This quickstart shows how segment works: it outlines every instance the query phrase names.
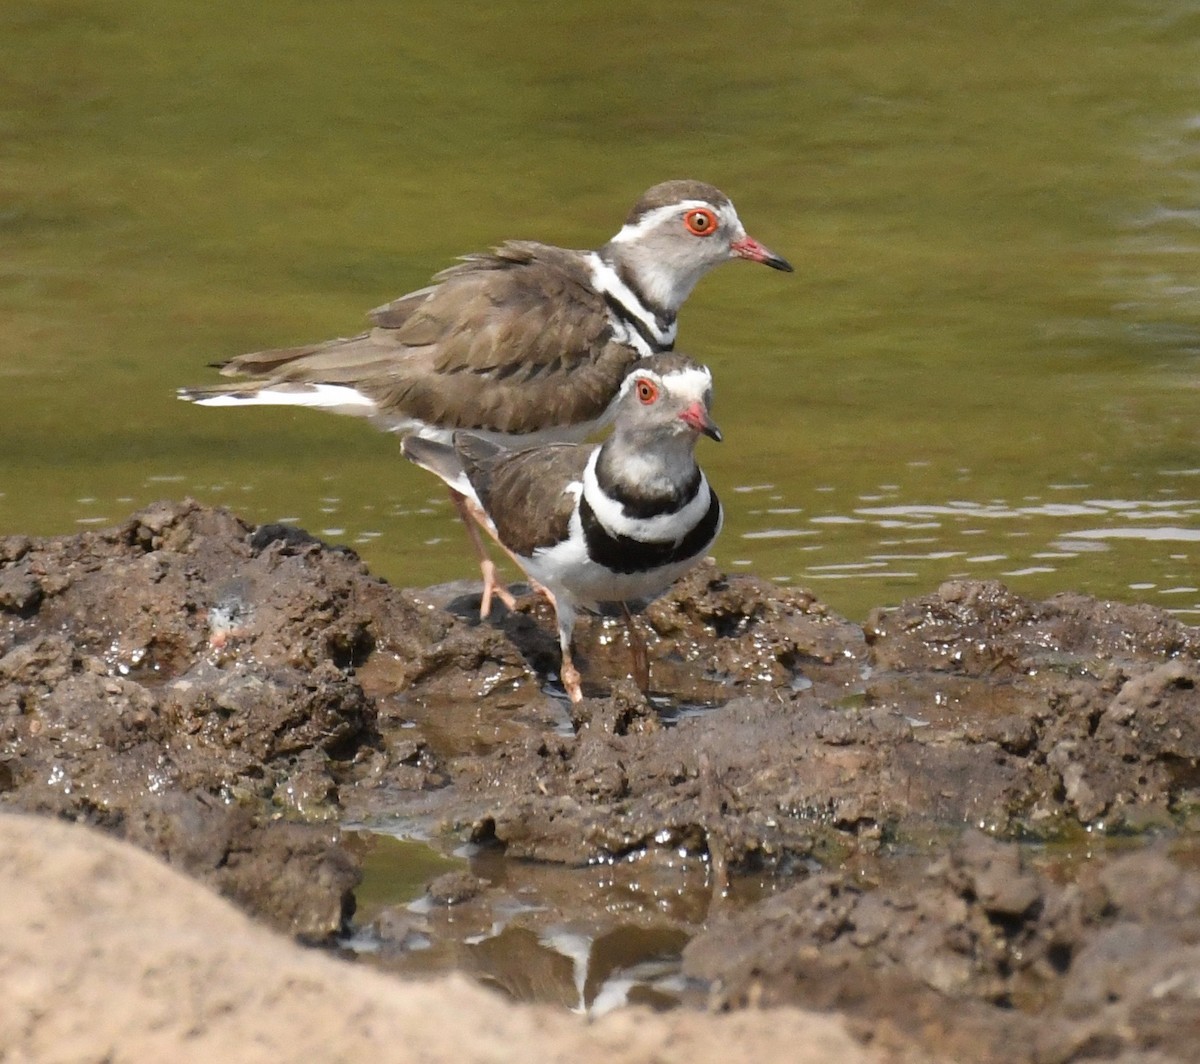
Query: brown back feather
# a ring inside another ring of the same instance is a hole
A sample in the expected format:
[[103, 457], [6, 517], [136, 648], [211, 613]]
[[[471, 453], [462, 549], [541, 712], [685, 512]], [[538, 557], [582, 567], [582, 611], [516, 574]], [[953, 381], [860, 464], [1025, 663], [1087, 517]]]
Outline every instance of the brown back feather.
[[561, 444], [516, 451], [505, 448], [468, 433], [455, 433], [455, 448], [471, 483], [494, 524], [501, 542], [518, 555], [528, 557], [537, 549], [551, 546], [567, 537], [576, 498], [565, 490], [568, 484], [581, 479], [589, 457], [597, 445]]
[[[402, 297], [371, 313], [377, 326], [369, 332], [308, 347], [252, 353], [228, 361], [222, 372], [275, 381], [351, 384], [375, 400], [382, 412], [407, 415], [437, 426], [519, 433], [550, 425], [568, 425], [599, 417], [637, 355], [631, 348], [612, 342], [604, 300], [595, 291], [580, 253], [531, 242], [509, 242], [489, 253], [474, 255], [437, 275], [433, 286]], [[565, 371], [560, 383], [534, 409], [522, 408], [524, 387], [557, 376]]]

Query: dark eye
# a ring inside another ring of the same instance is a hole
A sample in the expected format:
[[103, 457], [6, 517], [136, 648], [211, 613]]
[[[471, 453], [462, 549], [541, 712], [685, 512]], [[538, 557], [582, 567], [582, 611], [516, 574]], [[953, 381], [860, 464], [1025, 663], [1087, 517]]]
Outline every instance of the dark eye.
[[717, 229], [717, 218], [713, 211], [707, 208], [697, 208], [687, 211], [684, 217], [685, 225], [690, 233], [699, 236], [708, 236]]
[[652, 404], [658, 397], [658, 389], [656, 384], [651, 380], [644, 378], [639, 378], [635, 384], [635, 388], [638, 399], [644, 404]]

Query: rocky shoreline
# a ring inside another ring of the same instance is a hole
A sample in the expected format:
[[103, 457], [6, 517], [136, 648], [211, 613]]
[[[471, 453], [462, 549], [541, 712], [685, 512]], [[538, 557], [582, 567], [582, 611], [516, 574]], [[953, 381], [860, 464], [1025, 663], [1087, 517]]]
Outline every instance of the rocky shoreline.
[[[646, 611], [654, 695], [647, 699], [626, 680], [621, 626], [590, 617], [576, 631], [588, 699], [570, 708], [546, 686], [558, 652], [547, 609], [530, 596], [489, 623], [477, 622], [470, 587], [398, 590], [371, 576], [354, 554], [283, 526], [250, 527], [230, 513], [188, 502], [156, 504], [113, 529], [53, 539], [0, 538], [0, 824], [21, 838], [6, 868], [23, 883], [42, 875], [33, 850], [99, 852], [116, 844], [24, 813], [80, 823], [159, 857], [174, 871], [121, 849], [130, 872], [196, 898], [185, 872], [270, 928], [310, 944], [337, 945], [350, 927], [368, 935], [381, 958], [406, 956], [413, 935], [437, 939], [451, 905], [460, 924], [484, 927], [513, 909], [522, 869], [599, 869], [638, 884], [623, 912], [581, 890], [552, 901], [547, 887], [512, 925], [543, 941], [550, 924], [588, 924], [595, 941], [632, 926], [658, 935], [679, 961], [668, 1014], [618, 1009], [605, 1023], [635, 1025], [650, 1046], [663, 1030], [736, 1022], [736, 1044], [721, 1059], [761, 1058], [778, 1039], [781, 1012], [818, 1039], [855, 1037], [837, 1052], [891, 1060], [1192, 1060], [1200, 1015], [1200, 889], [1195, 832], [1200, 783], [1200, 632], [1157, 610], [1068, 594], [1033, 603], [994, 583], [956, 582], [857, 625], [833, 615], [808, 593], [702, 566]], [[418, 814], [429, 831], [510, 863], [494, 878], [476, 871], [435, 887], [429, 916], [391, 912], [355, 922], [361, 855], [342, 825]], [[114, 1033], [108, 1058], [55, 1043], [54, 1004], [38, 996], [0, 1020], [0, 1040], [20, 1059], [138, 1059]], [[604, 1037], [558, 1013], [548, 1024], [563, 1059], [606, 1052]], [[446, 987], [498, 1023], [529, 1024], [532, 1013], [457, 980]], [[328, 978], [419, 987], [308, 950]], [[66, 945], [81, 941], [77, 917], [66, 900], [41, 915]], [[112, 913], [112, 927], [136, 927], [140, 906], [132, 894]], [[518, 1059], [473, 1039], [456, 1059]], [[353, 1038], [340, 1026], [328, 1036], [354, 1058]], [[76, 1006], [103, 1011], [100, 986]]]

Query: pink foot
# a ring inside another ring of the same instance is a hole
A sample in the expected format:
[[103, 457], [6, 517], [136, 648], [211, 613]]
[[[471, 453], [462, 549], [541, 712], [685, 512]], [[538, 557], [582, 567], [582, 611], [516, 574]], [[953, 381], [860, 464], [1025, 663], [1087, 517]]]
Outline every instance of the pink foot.
[[505, 586], [498, 582], [496, 578], [496, 567], [490, 559], [484, 559], [480, 564], [483, 580], [483, 590], [480, 608], [480, 615], [481, 619], [488, 617], [490, 613], [493, 596], [501, 601], [510, 610], [515, 609], [516, 603], [515, 599]]
[[563, 661], [560, 675], [564, 687], [572, 703], [579, 703], [583, 697], [581, 687], [581, 677], [570, 658], [565, 657]]

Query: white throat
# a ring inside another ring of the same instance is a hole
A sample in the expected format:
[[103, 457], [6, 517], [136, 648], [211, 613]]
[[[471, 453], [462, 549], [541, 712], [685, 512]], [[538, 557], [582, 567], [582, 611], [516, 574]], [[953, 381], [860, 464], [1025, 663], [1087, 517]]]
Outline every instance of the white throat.
[[[655, 314], [621, 278], [613, 267], [606, 263], [597, 252], [589, 252], [588, 259], [593, 283], [597, 290], [618, 303], [629, 319], [633, 319], [641, 328], [633, 326], [610, 309], [609, 318], [616, 339], [631, 346], [644, 356], [653, 354], [655, 350], [668, 350], [673, 347], [677, 333], [677, 324], [673, 318], [666, 326], [660, 324]], [[653, 347], [646, 339], [647, 335], [654, 341]]]
[[[711, 491], [706, 477], [701, 473], [700, 488], [695, 497], [681, 510], [645, 518], [627, 516], [620, 503], [605, 494], [597, 479], [596, 468], [599, 452], [599, 447], [593, 452], [585, 469], [582, 481], [582, 494], [601, 524], [609, 533], [647, 542], [677, 540], [687, 533], [707, 512], [711, 504]], [[653, 482], [660, 471], [646, 469], [648, 482]]]
[[[637, 285], [653, 305], [672, 315], [676, 314], [705, 273], [731, 256], [721, 253], [720, 249], [728, 250], [728, 239], [744, 236], [744, 229], [732, 204], [725, 204], [717, 211], [718, 225], [711, 237], [695, 238], [688, 250], [666, 235], [674, 226], [681, 226], [682, 213], [697, 208], [713, 209], [713, 205], [701, 200], [686, 200], [647, 211], [636, 222], [623, 226], [610, 242]], [[718, 241], [711, 246], [701, 241]]]

